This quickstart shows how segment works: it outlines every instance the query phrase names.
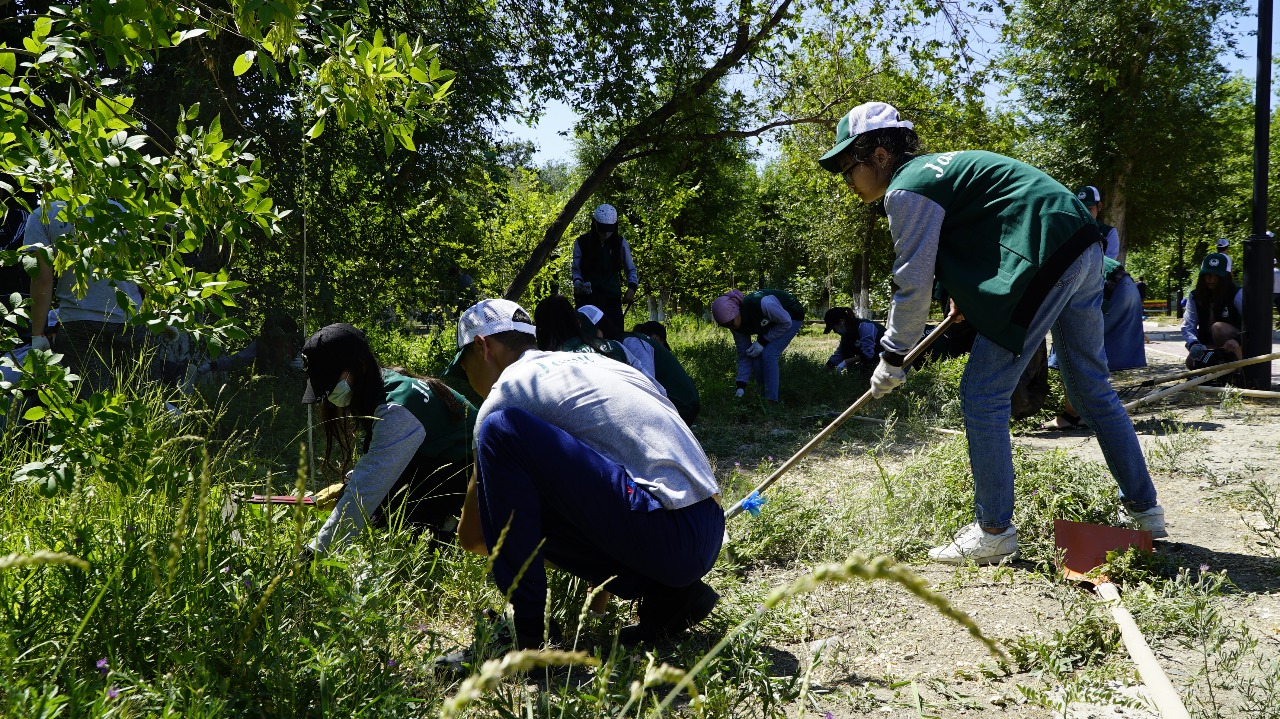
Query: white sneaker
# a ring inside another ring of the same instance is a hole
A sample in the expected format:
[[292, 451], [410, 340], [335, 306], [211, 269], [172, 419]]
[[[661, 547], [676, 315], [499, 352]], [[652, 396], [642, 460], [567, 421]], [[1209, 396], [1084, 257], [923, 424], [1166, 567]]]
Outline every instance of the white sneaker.
[[1008, 558], [1014, 558], [1017, 554], [1017, 532], [1015, 527], [1009, 527], [999, 534], [992, 534], [985, 531], [975, 522], [964, 527], [955, 536], [952, 542], [946, 546], [933, 548], [929, 552], [930, 559], [943, 563], [961, 565], [971, 561], [979, 565], [999, 563]]
[[1166, 527], [1164, 510], [1159, 504], [1149, 509], [1141, 512], [1133, 512], [1125, 508], [1120, 512], [1119, 517], [1121, 523], [1132, 523], [1137, 529], [1150, 531], [1153, 538], [1165, 538], [1169, 536]]

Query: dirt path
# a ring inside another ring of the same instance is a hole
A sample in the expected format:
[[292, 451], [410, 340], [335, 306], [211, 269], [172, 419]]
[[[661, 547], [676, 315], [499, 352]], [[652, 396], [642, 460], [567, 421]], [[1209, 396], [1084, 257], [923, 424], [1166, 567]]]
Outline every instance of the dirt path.
[[[1142, 690], [1122, 649], [1093, 669], [1087, 682], [1055, 682], [1042, 673], [1001, 674], [983, 648], [961, 628], [891, 583], [828, 585], [798, 600], [796, 640], [774, 647], [796, 665], [810, 667], [815, 697], [792, 713], [797, 716], [958, 717], [980, 712], [1030, 717], [1063, 716], [1062, 711], [1044, 707], [1068, 701], [1068, 717], [1158, 717], [1142, 700]], [[1250, 481], [1280, 478], [1280, 404], [1190, 395], [1172, 403], [1159, 403], [1135, 413], [1135, 424], [1168, 517], [1171, 537], [1157, 548], [1176, 565], [1199, 571], [1224, 571], [1234, 587], [1219, 599], [1224, 617], [1248, 626], [1261, 656], [1280, 659], [1280, 561], [1267, 557], [1253, 529], [1261, 522], [1250, 496]], [[1081, 625], [1081, 614], [1092, 610], [1091, 600], [1080, 590], [1035, 573], [1031, 567], [952, 568], [922, 563], [912, 568], [996, 639], [1037, 638], [1042, 641]], [[876, 468], [853, 453], [808, 462], [796, 481], [812, 492], [828, 492], [833, 475], [845, 482], [874, 481]], [[1183, 691], [1217, 659], [1194, 647], [1157, 639], [1152, 643], [1171, 678]], [[1015, 437], [1015, 442], [1040, 450], [1063, 448], [1085, 459], [1103, 462], [1096, 441], [1086, 429], [1061, 433], [1030, 432]], [[1117, 384], [1177, 370], [1180, 357], [1149, 345], [1151, 368], [1117, 380]], [[754, 572], [752, 580], [776, 585], [805, 570]], [[1223, 706], [1237, 706], [1229, 696]]]

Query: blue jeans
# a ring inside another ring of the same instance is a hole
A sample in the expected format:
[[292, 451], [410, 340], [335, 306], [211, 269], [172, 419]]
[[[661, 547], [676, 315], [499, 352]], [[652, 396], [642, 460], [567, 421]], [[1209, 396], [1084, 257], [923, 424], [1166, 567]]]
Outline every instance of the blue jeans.
[[1050, 331], [1068, 397], [1087, 425], [1094, 431], [1109, 469], [1118, 483], [1122, 502], [1132, 511], [1143, 511], [1157, 505], [1157, 495], [1131, 420], [1110, 384], [1103, 344], [1102, 283], [1097, 280], [1102, 270], [1102, 248], [1091, 247], [1069, 267], [1048, 294], [1030, 325], [1022, 353], [1017, 356], [978, 334], [962, 379], [961, 389], [970, 461], [975, 480], [975, 515], [983, 528], [1002, 529], [1012, 525], [1014, 501], [1014, 475], [1009, 427], [1011, 394], [1042, 338]]
[[[546, 595], [545, 559], [575, 576], [597, 585], [611, 579], [606, 588], [623, 599], [635, 599], [689, 586], [709, 572], [720, 551], [724, 528], [724, 513], [712, 498], [682, 509], [664, 509], [648, 491], [632, 482], [623, 466], [608, 459], [564, 431], [520, 409], [510, 408], [491, 412], [476, 430], [480, 519], [487, 546], [492, 550], [505, 526], [510, 528], [493, 562], [493, 576], [500, 590], [510, 591], [518, 627], [541, 628]], [[527, 560], [531, 563], [517, 584], [515, 580]]]
[[744, 333], [733, 332], [737, 347], [739, 362], [738, 381], [749, 381], [753, 375], [757, 377], [762, 385], [765, 399], [771, 401], [779, 400], [780, 376], [780, 359], [783, 352], [803, 326], [803, 320], [794, 320], [783, 335], [765, 345], [763, 352], [757, 358], [747, 358], [744, 353], [751, 343], [750, 337]]

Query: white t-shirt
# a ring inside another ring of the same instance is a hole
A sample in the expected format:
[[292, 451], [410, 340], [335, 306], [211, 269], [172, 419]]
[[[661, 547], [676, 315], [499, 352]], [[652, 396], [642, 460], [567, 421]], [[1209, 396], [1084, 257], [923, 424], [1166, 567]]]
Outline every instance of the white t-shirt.
[[[128, 320], [125, 312], [117, 302], [116, 291], [117, 287], [123, 291], [136, 308], [141, 305], [141, 294], [136, 284], [123, 281], [119, 282], [104, 278], [89, 283], [84, 298], [77, 297], [74, 290], [75, 280], [74, 272], [67, 270], [58, 279], [54, 294], [58, 302], [58, 310], [61, 321], [88, 321], [121, 324]], [[45, 207], [39, 207], [28, 216], [25, 234], [25, 245], [54, 247], [57, 239], [71, 232], [72, 228], [63, 202], [57, 201], [50, 204], [51, 213], [56, 218], [45, 224]]]
[[477, 434], [489, 413], [508, 408], [519, 408], [564, 431], [607, 458], [623, 466], [632, 480], [650, 492], [667, 510], [691, 506], [720, 492], [707, 457], [671, 402], [659, 393], [652, 382], [636, 369], [595, 353], [527, 351], [503, 371], [477, 413]]

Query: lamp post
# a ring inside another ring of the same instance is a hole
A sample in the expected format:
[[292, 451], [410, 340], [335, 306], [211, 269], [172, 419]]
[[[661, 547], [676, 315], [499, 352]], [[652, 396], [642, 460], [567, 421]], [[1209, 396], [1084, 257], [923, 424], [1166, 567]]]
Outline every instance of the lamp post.
[[[1272, 303], [1274, 239], [1266, 230], [1267, 216], [1271, 79], [1273, 0], [1258, 0], [1257, 71], [1255, 89], [1255, 119], [1253, 192], [1250, 235], [1244, 242], [1243, 261], [1244, 265], [1243, 350], [1246, 358], [1268, 354], [1272, 351]], [[1246, 384], [1251, 389], [1271, 389], [1271, 365], [1268, 361], [1244, 368]]]

